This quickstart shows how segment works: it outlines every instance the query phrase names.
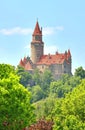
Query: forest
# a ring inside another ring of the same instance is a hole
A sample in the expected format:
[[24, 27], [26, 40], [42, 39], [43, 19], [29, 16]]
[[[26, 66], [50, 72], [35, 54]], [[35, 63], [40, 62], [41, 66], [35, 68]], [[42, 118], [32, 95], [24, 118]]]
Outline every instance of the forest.
[[3, 130], [26, 130], [24, 129], [31, 130], [84, 130], [85, 128], [85, 71], [82, 66], [79, 67], [75, 69], [75, 71], [73, 75], [63, 74], [61, 78], [59, 80], [55, 80], [49, 70], [45, 70], [45, 72], [44, 73], [40, 73], [38, 69], [37, 69], [33, 72], [30, 73], [24, 70], [22, 67], [18, 66], [17, 67], [7, 64], [0, 64], [0, 129]]

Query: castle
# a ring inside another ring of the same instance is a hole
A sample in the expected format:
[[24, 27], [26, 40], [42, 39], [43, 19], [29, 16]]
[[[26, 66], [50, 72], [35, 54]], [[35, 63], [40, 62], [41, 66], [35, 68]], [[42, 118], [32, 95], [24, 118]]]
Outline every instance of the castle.
[[51, 54], [45, 55], [44, 52], [44, 43], [42, 39], [42, 28], [40, 29], [38, 21], [37, 20], [36, 25], [32, 36], [31, 49], [31, 57], [24, 57], [24, 58], [20, 60], [19, 66], [23, 67], [23, 68], [28, 71], [32, 71], [37, 68], [38, 68], [40, 72], [44, 72], [46, 70], [44, 69], [49, 69], [52, 73], [55, 79], [59, 79], [61, 76], [63, 74], [68, 73], [66, 74], [71, 74], [71, 55], [70, 50], [66, 51], [64, 52], [66, 53], [62, 53], [56, 52], [55, 54]]

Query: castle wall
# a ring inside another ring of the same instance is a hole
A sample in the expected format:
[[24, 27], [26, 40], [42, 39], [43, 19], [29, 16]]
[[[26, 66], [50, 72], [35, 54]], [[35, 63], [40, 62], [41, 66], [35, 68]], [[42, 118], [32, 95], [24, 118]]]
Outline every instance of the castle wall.
[[43, 72], [47, 69], [49, 69], [51, 71], [54, 78], [54, 79], [58, 80], [63, 74], [68, 73], [66, 74], [71, 74], [71, 64], [67, 64], [65, 61], [63, 64], [53, 64], [49, 66], [45, 65], [37, 65], [37, 68], [42, 72]]
[[67, 64], [65, 61], [63, 64], [54, 64], [49, 67], [49, 68], [51, 71], [53, 75], [53, 76], [56, 80], [60, 78], [63, 74], [68, 73], [66, 74], [71, 74], [71, 64]]
[[61, 76], [63, 72], [62, 68], [62, 64], [53, 64], [51, 65], [50, 65], [49, 69], [50, 69], [53, 75], [54, 79], [59, 79]]
[[49, 66], [42, 64], [44, 65], [37, 65], [37, 68], [42, 72], [44, 72], [47, 68], [48, 70]]
[[66, 73], [71, 74], [71, 62], [66, 62], [68, 63], [64, 62], [62, 65], [63, 71], [63, 73]]

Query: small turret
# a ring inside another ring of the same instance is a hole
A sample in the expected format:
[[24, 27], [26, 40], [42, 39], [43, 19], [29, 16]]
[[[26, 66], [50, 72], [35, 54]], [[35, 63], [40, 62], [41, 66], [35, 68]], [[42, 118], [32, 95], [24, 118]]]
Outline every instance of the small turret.
[[70, 49], [68, 49], [68, 56], [70, 57], [71, 56]]

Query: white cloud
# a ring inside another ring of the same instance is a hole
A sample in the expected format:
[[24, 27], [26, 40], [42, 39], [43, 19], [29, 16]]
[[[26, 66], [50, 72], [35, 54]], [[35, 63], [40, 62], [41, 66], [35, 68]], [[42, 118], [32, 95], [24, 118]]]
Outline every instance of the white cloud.
[[10, 35], [19, 34], [24, 35], [31, 34], [32, 33], [32, 29], [28, 28], [24, 28], [16, 27], [15, 28], [7, 29], [1, 29], [0, 32], [1, 34], [6, 35]]
[[43, 28], [43, 35], [50, 35], [54, 33], [55, 29], [52, 27], [45, 27], [47, 28]]
[[[31, 28], [23, 28], [19, 27], [15, 27], [10, 29], [3, 28], [5, 29], [0, 29], [0, 33], [4, 35], [16, 35], [14, 34], [25, 35], [32, 34], [33, 33], [33, 29]], [[55, 27], [47, 27], [43, 28], [43, 35], [51, 35], [55, 33], [57, 31], [63, 31], [64, 30], [63, 26], [59, 26]]]
[[58, 26], [56, 27], [49, 27], [43, 28], [43, 35], [51, 35], [55, 33], [57, 31], [63, 31], [64, 29], [64, 27], [62, 26]]

